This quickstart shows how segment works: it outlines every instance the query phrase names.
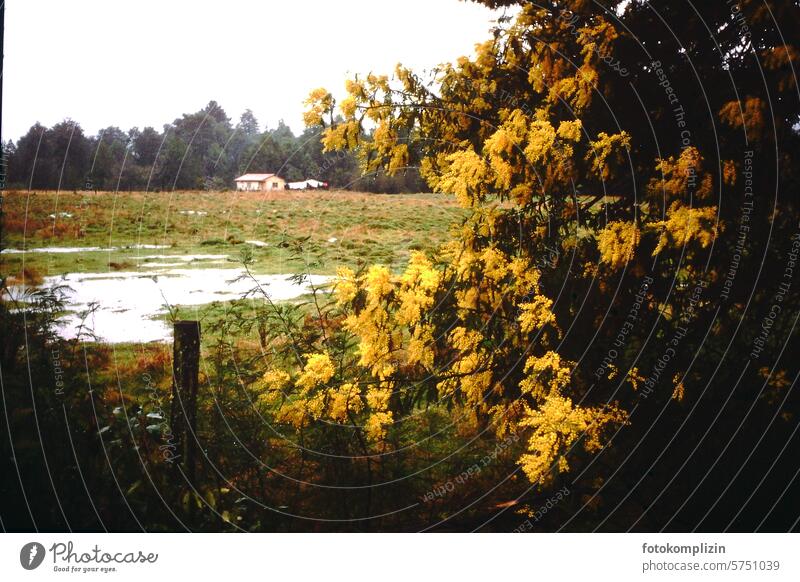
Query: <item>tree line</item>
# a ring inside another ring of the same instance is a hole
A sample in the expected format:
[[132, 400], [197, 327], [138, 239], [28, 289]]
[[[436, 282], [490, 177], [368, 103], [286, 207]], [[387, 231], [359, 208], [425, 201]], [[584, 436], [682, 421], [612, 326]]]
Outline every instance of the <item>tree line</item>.
[[7, 170], [6, 183], [9, 188], [19, 189], [135, 191], [139, 190], [160, 191], [196, 189], [223, 190], [233, 188], [235, 176], [247, 173], [276, 173], [290, 182], [313, 178], [328, 182], [331, 188], [387, 193], [416, 192], [428, 190], [414, 167], [391, 177], [380, 171], [362, 175], [357, 152], [323, 152], [319, 128], [311, 127], [296, 136], [282, 120], [275, 129], [261, 128], [253, 112], [246, 109], [235, 125], [217, 102], [211, 101], [198, 112], [184, 114], [159, 130], [149, 126], [142, 129], [135, 127], [125, 131], [115, 125], [88, 136], [79, 123], [68, 118], [48, 128], [37, 122], [15, 143], [10, 140], [3, 145]]

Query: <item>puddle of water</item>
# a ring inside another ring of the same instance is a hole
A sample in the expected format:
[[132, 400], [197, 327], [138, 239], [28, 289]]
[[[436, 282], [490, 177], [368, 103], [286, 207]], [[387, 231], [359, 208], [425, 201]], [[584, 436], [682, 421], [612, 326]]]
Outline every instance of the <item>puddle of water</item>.
[[[218, 261], [222, 262], [228, 258], [228, 255], [212, 254], [199, 254], [173, 255], [162, 254], [160, 255], [144, 255], [137, 258], [147, 261], [152, 259], [165, 260], [183, 261], [180, 264], [196, 261]], [[146, 266], [146, 262], [141, 266]]]
[[115, 248], [87, 247], [45, 247], [43, 248], [15, 249], [3, 249], [0, 253], [5, 254], [38, 253], [52, 253], [56, 254], [61, 253], [75, 253], [86, 252], [109, 251], [117, 250]]
[[[245, 274], [243, 269], [206, 268], [200, 269], [183, 268], [152, 274], [138, 272], [74, 273], [61, 277], [45, 277], [44, 286], [66, 284], [72, 289], [67, 291], [66, 306], [72, 312], [64, 316], [60, 323], [59, 336], [72, 339], [78, 335], [81, 322], [79, 312], [88, 310], [90, 303], [97, 303], [98, 307], [85, 321], [85, 329], [90, 330], [102, 341], [108, 343], [170, 341], [172, 332], [170, 323], [152, 318], [166, 313], [165, 300], [171, 305], [198, 306], [217, 301], [228, 301], [239, 298], [257, 285], [252, 279], [234, 280]], [[290, 300], [310, 291], [308, 282], [299, 285], [289, 280], [290, 275], [259, 275], [255, 278], [270, 298], [275, 301]], [[327, 276], [313, 275], [308, 279], [315, 285], [323, 285], [331, 279]], [[191, 310], [180, 309], [182, 313], [191, 317]]]
[[[185, 267], [187, 262], [186, 261], [176, 262], [164, 262], [146, 261], [139, 264], [139, 268], [149, 269], [153, 269], [175, 267]], [[217, 264], [225, 263], [225, 260], [206, 260], [202, 262], [202, 265]]]
[[128, 245], [120, 247], [110, 247], [106, 248], [98, 247], [47, 247], [23, 249], [3, 249], [0, 253], [5, 254], [36, 253], [52, 253], [56, 254], [61, 253], [97, 252], [102, 251], [107, 252], [130, 249], [134, 250], [139, 249], [163, 249], [170, 248], [169, 245], [136, 244], [134, 245]]
[[246, 240], [245, 243], [247, 243], [257, 247], [265, 247], [269, 246], [269, 243], [263, 242], [265, 241], [253, 240]]

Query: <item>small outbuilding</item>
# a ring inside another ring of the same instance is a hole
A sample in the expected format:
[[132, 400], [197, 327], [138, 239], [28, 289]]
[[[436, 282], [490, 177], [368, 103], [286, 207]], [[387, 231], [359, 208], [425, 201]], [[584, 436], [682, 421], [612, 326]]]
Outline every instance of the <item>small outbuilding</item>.
[[288, 189], [297, 190], [313, 189], [328, 188], [328, 183], [324, 182], [314, 179], [308, 179], [303, 181], [297, 182], [291, 182], [287, 184]]
[[284, 179], [272, 173], [266, 173], [262, 174], [246, 174], [236, 178], [235, 181], [237, 190], [242, 191], [263, 191], [282, 190], [286, 188], [286, 183]]

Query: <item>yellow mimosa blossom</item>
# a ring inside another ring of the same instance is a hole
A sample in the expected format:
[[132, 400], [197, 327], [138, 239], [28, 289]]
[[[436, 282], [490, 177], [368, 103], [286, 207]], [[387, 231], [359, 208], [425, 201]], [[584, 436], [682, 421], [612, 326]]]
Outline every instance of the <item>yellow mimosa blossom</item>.
[[682, 247], [694, 240], [698, 241], [703, 248], [709, 246], [716, 236], [717, 228], [714, 222], [716, 215], [716, 207], [710, 207], [694, 208], [685, 206], [679, 201], [674, 201], [667, 213], [667, 220], [653, 223], [649, 226], [662, 229], [658, 244], [653, 252], [653, 256], [657, 255], [670, 243], [675, 247]]
[[572, 121], [565, 121], [560, 124], [557, 131], [557, 135], [559, 138], [571, 141], [579, 141], [581, 137], [582, 122], [578, 120]]
[[393, 420], [393, 416], [391, 412], [374, 412], [370, 414], [364, 427], [367, 437], [372, 441], [380, 441], [384, 439], [386, 435], [386, 427], [392, 424]]
[[683, 382], [679, 382], [674, 385], [674, 389], [672, 394], [672, 398], [678, 402], [683, 402], [685, 395], [685, 388]]
[[634, 222], [616, 221], [608, 223], [598, 236], [598, 248], [600, 252], [600, 262], [609, 264], [612, 269], [617, 269], [629, 262], [633, 257], [640, 240], [640, 232]]
[[480, 290], [474, 287], [470, 287], [465, 290], [458, 290], [455, 292], [458, 308], [466, 310], [473, 310], [477, 309], [480, 295]]
[[486, 180], [489, 172], [485, 161], [476, 153], [472, 150], [463, 150], [447, 156], [448, 167], [442, 174], [435, 188], [439, 192], [454, 194], [462, 206], [467, 207], [475, 206], [483, 197]]
[[735, 185], [737, 176], [737, 171], [735, 163], [731, 160], [724, 160], [723, 165], [723, 182], [728, 185]]
[[529, 375], [520, 382], [520, 388], [523, 393], [532, 395], [536, 400], [546, 398], [553, 394], [558, 394], [569, 383], [571, 372], [570, 368], [562, 365], [561, 358], [557, 352], [549, 351], [540, 357], [532, 356], [527, 359], [524, 370]]
[[310, 355], [302, 372], [296, 383], [298, 387], [308, 390], [329, 381], [335, 375], [335, 367], [328, 354], [321, 353]]
[[542, 327], [555, 321], [555, 316], [550, 309], [553, 303], [552, 300], [542, 295], [536, 295], [532, 302], [524, 303], [520, 305], [520, 314], [518, 318], [522, 332], [527, 333], [541, 329]]
[[306, 126], [313, 126], [321, 123], [323, 114], [329, 111], [333, 104], [333, 98], [331, 94], [323, 88], [317, 88], [311, 92], [305, 103], [309, 108], [303, 115]]
[[293, 402], [287, 402], [276, 412], [275, 417], [277, 422], [290, 424], [297, 428], [301, 428], [307, 425], [311, 420], [307, 413], [306, 400], [300, 400]]
[[608, 135], [604, 132], [598, 133], [598, 139], [591, 142], [591, 148], [586, 155], [586, 159], [590, 164], [591, 169], [599, 179], [606, 181], [612, 177], [612, 173], [611, 160], [620, 161], [622, 157], [622, 152], [627, 150], [630, 145], [630, 136], [624, 131], [617, 134]]
[[640, 374], [638, 367], [632, 367], [628, 372], [627, 377], [634, 391], [637, 391], [639, 387], [645, 382], [646, 378]]
[[533, 266], [529, 260], [523, 257], [516, 257], [509, 262], [509, 271], [514, 275], [516, 291], [519, 296], [523, 296], [532, 293], [538, 293], [539, 287], [540, 273], [538, 269]]
[[499, 250], [493, 247], [489, 247], [480, 255], [484, 265], [483, 275], [495, 281], [499, 281], [505, 277], [508, 271], [508, 262], [506, 256]]
[[313, 420], [318, 420], [324, 416], [325, 404], [325, 392], [320, 392], [305, 400], [306, 412], [309, 418]]
[[272, 368], [263, 375], [261, 381], [265, 391], [258, 395], [257, 400], [262, 403], [269, 404], [278, 401], [283, 397], [290, 386], [290, 375], [284, 371]]
[[369, 301], [377, 301], [387, 296], [393, 289], [393, 284], [391, 280], [391, 273], [385, 266], [379, 265], [373, 265], [368, 269], [365, 281], [365, 288], [367, 292]]
[[543, 162], [551, 150], [555, 141], [556, 135], [556, 131], [547, 119], [543, 109], [537, 112], [537, 119], [530, 124], [528, 139], [528, 143], [525, 149], [525, 154], [530, 163], [536, 163]]
[[346, 383], [337, 388], [330, 390], [330, 402], [328, 415], [332, 421], [340, 422], [344, 422], [348, 420], [348, 413], [357, 414], [363, 410], [364, 404], [358, 386], [350, 383]]
[[470, 404], [482, 406], [485, 392], [490, 388], [493, 374], [491, 369], [492, 355], [480, 346], [484, 338], [479, 332], [462, 327], [457, 327], [450, 333], [449, 339], [453, 347], [461, 353], [454, 358], [447, 374], [452, 375], [441, 382], [436, 386], [443, 397], [452, 394], [458, 389]]
[[745, 127], [751, 140], [760, 138], [766, 124], [767, 117], [764, 112], [767, 108], [767, 103], [759, 97], [748, 96], [743, 99], [732, 100], [728, 102], [720, 109], [719, 114], [720, 120], [734, 128]]
[[466, 351], [475, 351], [483, 338], [480, 333], [474, 330], [470, 330], [464, 327], [457, 327], [450, 333], [449, 338], [453, 346], [458, 350], [466, 352]]
[[694, 184], [694, 192], [696, 196], [702, 198], [711, 193], [712, 189], [712, 179], [710, 174], [702, 172], [702, 165], [703, 159], [698, 149], [694, 147], [688, 147], [683, 149], [677, 160], [671, 156], [665, 159], [660, 159], [656, 165], [656, 170], [661, 174], [660, 178], [653, 178], [648, 184], [648, 191], [654, 196], [662, 197], [666, 194], [670, 198], [686, 195], [690, 189], [690, 184]]
[[398, 293], [400, 304], [397, 314], [397, 322], [402, 325], [415, 324], [420, 320], [423, 311], [433, 305], [434, 299], [433, 295], [439, 287], [440, 273], [434, 269], [430, 262], [423, 253], [415, 251], [411, 254], [409, 265], [400, 279], [400, 289]]
[[388, 409], [390, 397], [393, 391], [389, 388], [374, 386], [367, 389], [366, 396], [367, 405], [374, 411], [383, 411]]
[[433, 334], [433, 326], [422, 325], [416, 327], [408, 343], [406, 351], [406, 360], [409, 365], [421, 364], [427, 368], [433, 367], [434, 354], [433, 345], [434, 341]]
[[347, 147], [353, 148], [358, 144], [359, 130], [358, 121], [352, 120], [336, 126], [329, 126], [324, 130], [322, 142], [324, 146], [323, 151], [328, 152]]
[[354, 272], [349, 267], [339, 267], [337, 270], [337, 279], [335, 289], [335, 294], [336, 300], [339, 305], [343, 305], [353, 300], [358, 292], [358, 285], [356, 281]]
[[275, 368], [271, 368], [263, 375], [262, 380], [266, 388], [277, 391], [283, 390], [288, 387], [290, 380], [290, 376], [287, 372]]
[[339, 106], [341, 111], [345, 117], [350, 118], [355, 114], [357, 103], [355, 98], [351, 96], [346, 97], [348, 98], [343, 99]]
[[545, 484], [556, 473], [568, 470], [567, 454], [571, 446], [580, 438], [584, 439], [583, 447], [588, 451], [595, 450], [601, 446], [600, 436], [605, 426], [611, 423], [624, 422], [625, 415], [614, 407], [606, 411], [598, 409], [575, 407], [570, 399], [554, 394], [548, 397], [538, 409], [530, 411], [520, 425], [532, 427], [534, 431], [528, 442], [528, 452], [520, 457], [518, 462], [532, 483]]

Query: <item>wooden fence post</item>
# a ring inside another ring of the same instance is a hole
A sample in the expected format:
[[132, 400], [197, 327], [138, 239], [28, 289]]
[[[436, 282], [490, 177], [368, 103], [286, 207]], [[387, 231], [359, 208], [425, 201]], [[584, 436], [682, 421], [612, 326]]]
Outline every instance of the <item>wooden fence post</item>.
[[196, 421], [200, 344], [200, 323], [196, 321], [175, 321], [174, 326], [173, 359], [173, 397], [171, 411], [171, 427], [178, 443], [178, 452], [181, 456], [180, 461], [190, 482], [194, 483], [197, 445], [196, 428]]

